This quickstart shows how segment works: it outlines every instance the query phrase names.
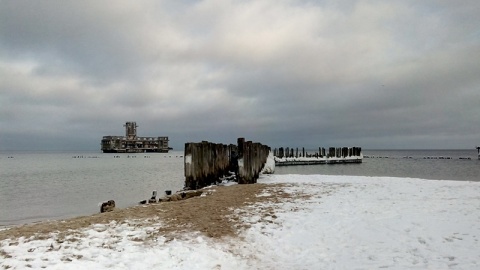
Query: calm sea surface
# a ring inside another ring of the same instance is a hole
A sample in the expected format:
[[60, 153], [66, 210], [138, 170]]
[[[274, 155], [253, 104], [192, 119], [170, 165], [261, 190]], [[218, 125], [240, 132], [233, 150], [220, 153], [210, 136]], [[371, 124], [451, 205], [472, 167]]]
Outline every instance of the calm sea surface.
[[[115, 200], [117, 207], [122, 208], [135, 205], [140, 201], [149, 198], [153, 190], [157, 190], [159, 195], [163, 196], [165, 190], [176, 191], [182, 189], [184, 183], [183, 152], [173, 152], [166, 154], [157, 153], [135, 154], [106, 154], [95, 152], [46, 152], [30, 153], [20, 152], [0, 153], [0, 226], [27, 223], [51, 219], [57, 219], [99, 213], [99, 203], [111, 199]], [[276, 167], [275, 174], [309, 174], [387, 176], [420, 178], [442, 180], [457, 180], [480, 181], [480, 162], [477, 158], [477, 150], [363, 150], [365, 158], [361, 164], [312, 165], [308, 166]]]
[[139, 201], [150, 198], [153, 190], [157, 190], [159, 195], [163, 196], [166, 189], [174, 192], [183, 188], [184, 179], [183, 164], [183, 152], [132, 154], [106, 154], [94, 153], [0, 153], [0, 226], [13, 224], [26, 223], [49, 219], [56, 219], [98, 213], [100, 208], [99, 203], [112, 199], [116, 201], [116, 206], [122, 208], [138, 204]]
[[362, 150], [364, 157], [363, 162], [359, 164], [344, 164], [307, 166], [281, 167], [276, 167], [275, 174], [289, 174], [293, 173], [304, 174], [346, 175], [379, 176], [385, 176], [417, 178], [440, 180], [457, 180], [480, 181], [480, 161], [477, 157], [477, 149], [471, 150]]

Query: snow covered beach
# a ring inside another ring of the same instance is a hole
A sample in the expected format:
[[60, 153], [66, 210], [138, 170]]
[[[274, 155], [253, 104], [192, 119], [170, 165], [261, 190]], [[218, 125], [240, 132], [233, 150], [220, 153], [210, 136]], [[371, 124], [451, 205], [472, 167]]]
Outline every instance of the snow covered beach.
[[[21, 227], [0, 231], [0, 265], [5, 269], [43, 268], [52, 269], [284, 269], [368, 269], [377, 268], [400, 269], [478, 269], [480, 262], [480, 183], [463, 181], [440, 181], [404, 178], [350, 176], [299, 175], [271, 175], [262, 177], [256, 185], [237, 185], [229, 187], [211, 187], [205, 196], [194, 198], [181, 203], [169, 203], [135, 208], [121, 218], [110, 215], [86, 217], [78, 221], [65, 221], [66, 226], [58, 230], [46, 231], [40, 236], [34, 237], [36, 225], [31, 226], [29, 235], [21, 231]], [[206, 219], [199, 223], [188, 218], [196, 212], [200, 215], [194, 219]], [[174, 217], [162, 216], [174, 212]], [[221, 202], [225, 207], [217, 207]], [[79, 223], [83, 226], [72, 226]]]

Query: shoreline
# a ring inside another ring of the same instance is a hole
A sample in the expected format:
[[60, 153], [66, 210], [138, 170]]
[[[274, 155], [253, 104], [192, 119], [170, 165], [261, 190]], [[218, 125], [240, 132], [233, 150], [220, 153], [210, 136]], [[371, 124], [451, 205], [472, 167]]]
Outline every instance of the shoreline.
[[[42, 221], [31, 223], [8, 226], [0, 228], [0, 241], [7, 239], [26, 238], [41, 239], [53, 233], [62, 234], [69, 230], [80, 230], [95, 224], [107, 224], [111, 222], [121, 223], [131, 220], [142, 220], [146, 226], [160, 219], [164, 224], [163, 231], [169, 234], [184, 230], [188, 227], [189, 229], [196, 228], [207, 236], [216, 238], [228, 235], [232, 236], [236, 234], [231, 226], [227, 226], [230, 221], [225, 217], [232, 214], [234, 210], [245, 205], [267, 200], [274, 200], [274, 198], [257, 197], [267, 187], [273, 187], [280, 184], [265, 184], [257, 183], [246, 185], [213, 186], [202, 189], [205, 195], [190, 198], [186, 200], [132, 206], [103, 213], [55, 220]], [[213, 223], [205, 219], [212, 216]]]
[[[22, 227], [28, 228], [37, 226], [42, 227], [46, 224], [53, 225], [59, 223], [70, 223], [77, 219], [82, 224], [84, 224], [86, 220], [98, 221], [105, 224], [110, 212], [103, 213], [97, 212], [97, 213], [82, 215], [74, 215], [65, 217], [61, 217], [22, 223], [6, 225], [0, 225], [0, 242], [4, 239], [3, 235], [5, 231], [11, 231]], [[152, 204], [147, 204], [143, 205], [139, 204], [134, 205], [123, 208], [115, 208], [113, 218], [115, 221], [119, 220], [119, 216], [125, 216], [130, 214], [128, 213], [133, 213], [134, 209], [148, 207], [150, 206], [157, 207], [162, 204], [169, 203], [177, 203], [181, 201], [175, 201], [173, 202], [160, 202]], [[480, 183], [480, 180], [476, 180], [464, 179], [460, 180], [452, 179], [434, 179], [411, 177], [389, 176], [384, 176], [340, 175], [332, 175], [330, 176], [360, 177], [370, 177], [393, 178], [397, 178], [414, 179], [432, 181], [450, 181], [457, 182]], [[204, 188], [203, 190], [211, 195], [213, 190], [217, 188], [225, 188], [237, 186], [249, 186], [247, 185], [239, 185], [235, 183], [232, 185], [216, 185]], [[252, 185], [259, 185], [257, 193], [261, 193], [261, 189], [266, 187], [259, 187], [262, 185], [283, 185], [281, 184], [273, 184], [257, 183]], [[140, 211], [141, 214], [149, 211]], [[136, 214], [131, 214], [131, 216], [136, 216]], [[187, 200], [188, 201], [196, 197], [194, 197]], [[284, 173], [279, 175], [285, 175]], [[42, 232], [45, 230], [39, 230]], [[324, 175], [329, 176], [331, 175]]]

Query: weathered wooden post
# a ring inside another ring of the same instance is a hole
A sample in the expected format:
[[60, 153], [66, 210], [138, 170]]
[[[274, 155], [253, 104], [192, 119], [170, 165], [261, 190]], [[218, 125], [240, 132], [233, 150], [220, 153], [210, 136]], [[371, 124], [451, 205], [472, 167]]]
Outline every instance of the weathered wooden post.
[[245, 162], [244, 157], [245, 143], [245, 139], [243, 138], [238, 138], [237, 141], [238, 151], [237, 156], [238, 154], [238, 172], [236, 173], [237, 177], [237, 180], [239, 184], [243, 184], [245, 183], [244, 168], [244, 164]]
[[[257, 180], [270, 152], [270, 148], [259, 143], [253, 143], [250, 141], [245, 142], [245, 138], [237, 138], [238, 146], [232, 144], [228, 145], [211, 143], [206, 141], [199, 143], [185, 143], [184, 167], [185, 179], [185, 188], [190, 189], [198, 189], [215, 183], [222, 177], [229, 174], [230, 171], [234, 171], [237, 176], [237, 180], [239, 184], [255, 183]], [[285, 154], [281, 148], [281, 155]]]
[[238, 147], [235, 145], [231, 144], [229, 145], [230, 153], [230, 158], [229, 162], [230, 162], [229, 170], [233, 172], [237, 175], [238, 171]]
[[187, 143], [185, 144], [184, 157], [184, 165], [185, 183], [185, 187], [187, 187], [191, 189], [195, 189], [196, 184], [195, 186], [194, 168], [195, 170], [194, 165], [192, 161], [193, 144], [191, 143]]
[[245, 167], [247, 174], [247, 184], [249, 184], [253, 183], [253, 169], [252, 171], [254, 161], [253, 158], [253, 148], [252, 141], [247, 141], [245, 145], [247, 146], [246, 152], [248, 153], [247, 158], [248, 156], [248, 161], [246, 169]]
[[256, 183], [260, 173], [261, 168], [263, 164], [261, 164], [261, 144], [259, 143], [254, 143], [254, 150], [253, 148], [254, 154], [254, 164], [253, 169], [254, 171], [253, 176], [252, 183]]

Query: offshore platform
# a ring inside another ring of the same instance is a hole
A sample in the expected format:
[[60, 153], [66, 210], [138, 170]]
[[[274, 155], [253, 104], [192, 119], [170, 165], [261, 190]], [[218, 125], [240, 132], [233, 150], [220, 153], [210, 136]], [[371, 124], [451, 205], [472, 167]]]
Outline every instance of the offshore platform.
[[155, 152], [166, 153], [173, 149], [168, 146], [169, 138], [164, 136], [158, 137], [137, 137], [137, 126], [136, 122], [126, 122], [125, 126], [125, 136], [103, 136], [101, 143], [101, 150], [105, 153], [132, 153]]

